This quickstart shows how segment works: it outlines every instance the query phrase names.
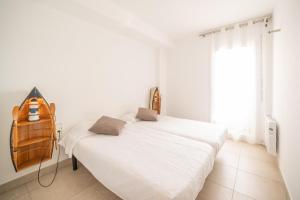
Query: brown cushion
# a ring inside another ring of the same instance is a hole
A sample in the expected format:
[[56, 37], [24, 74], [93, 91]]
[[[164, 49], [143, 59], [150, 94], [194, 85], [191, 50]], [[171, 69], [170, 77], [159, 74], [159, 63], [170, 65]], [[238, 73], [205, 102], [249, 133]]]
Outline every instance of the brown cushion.
[[113, 135], [119, 135], [123, 127], [125, 126], [126, 122], [118, 119], [113, 118], [106, 116], [102, 116], [101, 118], [97, 120], [95, 124], [88, 130], [90, 131], [98, 134]]
[[137, 118], [141, 120], [148, 121], [157, 121], [157, 111], [148, 109], [146, 108], [139, 108], [136, 117]]

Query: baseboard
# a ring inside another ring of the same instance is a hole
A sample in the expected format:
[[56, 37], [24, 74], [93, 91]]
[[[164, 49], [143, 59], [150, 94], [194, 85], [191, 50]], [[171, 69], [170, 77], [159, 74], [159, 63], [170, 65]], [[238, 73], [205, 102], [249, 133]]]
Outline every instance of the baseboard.
[[[21, 177], [11, 181], [4, 184], [0, 185], [0, 194], [7, 191], [20, 186], [36, 179], [37, 177], [38, 171], [36, 171], [29, 174], [25, 175]], [[42, 169], [41, 170], [41, 174], [45, 175], [51, 173], [55, 170], [56, 166], [56, 164], [52, 164], [54, 165], [51, 165]], [[58, 167], [61, 168], [71, 165], [71, 159], [65, 159], [67, 160], [60, 161]]]
[[286, 200], [291, 200], [289, 193], [289, 191], [287, 185], [287, 184], [284, 177], [280, 166], [278, 156], [277, 159], [277, 165], [279, 169], [280, 174], [283, 181], [282, 181], [285, 188], [286, 194]]

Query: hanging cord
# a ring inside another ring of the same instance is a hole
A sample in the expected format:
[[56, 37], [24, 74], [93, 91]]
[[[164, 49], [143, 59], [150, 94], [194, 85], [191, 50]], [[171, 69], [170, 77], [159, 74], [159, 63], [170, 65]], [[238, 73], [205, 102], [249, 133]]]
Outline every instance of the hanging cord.
[[[53, 183], [56, 177], [58, 171], [58, 167], [60, 155], [60, 147], [58, 144], [58, 155], [56, 163], [56, 167], [55, 172], [53, 178], [49, 184], [45, 185], [41, 183], [40, 177], [41, 165], [45, 155], [45, 151], [40, 161], [38, 173], [38, 181], [39, 185], [46, 188], [47, 187], [51, 186]], [[59, 133], [58, 138], [57, 140], [59, 141], [60, 140], [61, 130], [56, 131]]]

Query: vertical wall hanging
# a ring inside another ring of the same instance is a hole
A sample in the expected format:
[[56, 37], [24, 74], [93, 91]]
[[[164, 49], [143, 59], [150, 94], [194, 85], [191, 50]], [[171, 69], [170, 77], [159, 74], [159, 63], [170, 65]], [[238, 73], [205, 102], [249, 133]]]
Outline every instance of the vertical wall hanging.
[[36, 87], [35, 86], [20, 106], [14, 106], [12, 113], [13, 117], [13, 121], [11, 129], [10, 144], [12, 161], [16, 172], [23, 169], [47, 160], [51, 159], [53, 150], [54, 142], [56, 142], [55, 130], [55, 103], [48, 104]]
[[150, 97], [149, 108], [153, 110], [156, 110], [158, 114], [160, 114], [161, 106], [161, 99], [158, 87], [155, 87], [150, 89]]

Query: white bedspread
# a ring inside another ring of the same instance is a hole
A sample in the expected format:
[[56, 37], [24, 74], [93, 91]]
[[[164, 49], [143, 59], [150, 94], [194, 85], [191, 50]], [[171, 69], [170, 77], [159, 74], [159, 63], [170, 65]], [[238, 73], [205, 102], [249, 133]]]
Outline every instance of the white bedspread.
[[72, 129], [69, 134], [64, 137], [60, 143], [65, 147], [66, 153], [70, 155], [74, 154], [81, 163], [103, 184], [112, 191], [125, 200], [146, 200], [150, 199], [157, 200], [194, 200], [202, 188], [206, 178], [213, 168], [214, 158], [214, 152], [211, 146], [201, 142], [180, 137], [144, 127], [136, 126], [132, 124], [127, 124], [119, 136], [110, 136], [90, 133], [87, 130], [92, 123], [84, 123]]
[[155, 129], [181, 136], [200, 141], [210, 144], [214, 148], [216, 153], [220, 150], [225, 141], [226, 137], [227, 129], [222, 126], [210, 123], [193, 120], [184, 119], [167, 116], [158, 115], [158, 121], [135, 121], [134, 124], [140, 125], [146, 127]]

